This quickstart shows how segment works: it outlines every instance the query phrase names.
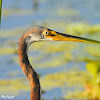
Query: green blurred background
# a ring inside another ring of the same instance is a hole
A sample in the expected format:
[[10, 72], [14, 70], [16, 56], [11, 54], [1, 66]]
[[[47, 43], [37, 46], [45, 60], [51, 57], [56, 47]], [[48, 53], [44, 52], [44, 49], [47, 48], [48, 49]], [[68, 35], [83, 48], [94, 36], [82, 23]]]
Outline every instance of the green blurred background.
[[[100, 41], [100, 0], [86, 0], [7, 0], [3, 0], [2, 5], [2, 17], [1, 21], [0, 42], [0, 94], [9, 95], [14, 95], [15, 97], [14, 99], [30, 99], [30, 86], [28, 82], [19, 65], [18, 60], [17, 50], [18, 46], [17, 42], [21, 35], [29, 26], [34, 25], [39, 25], [47, 27], [56, 31], [74, 35], [81, 36], [88, 38], [94, 39]], [[100, 45], [98, 44], [79, 43], [67, 42], [44, 42], [40, 43], [36, 43], [31, 45], [29, 49], [29, 58], [32, 65], [36, 71], [40, 75], [40, 79], [42, 90], [42, 100], [47, 100], [70, 99], [68, 100], [75, 99], [94, 99], [99, 100], [100, 98]]]
[[2, 4], [2, 0], [0, 0], [0, 27], [1, 25], [1, 16]]

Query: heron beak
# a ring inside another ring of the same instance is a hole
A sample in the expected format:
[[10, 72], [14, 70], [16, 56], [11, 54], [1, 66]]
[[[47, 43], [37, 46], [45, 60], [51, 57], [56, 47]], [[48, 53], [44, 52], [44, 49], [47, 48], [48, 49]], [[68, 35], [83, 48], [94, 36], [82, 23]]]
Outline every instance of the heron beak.
[[94, 40], [81, 37], [70, 35], [57, 32], [53, 31], [51, 31], [48, 33], [50, 34], [45, 37], [48, 38], [52, 38], [53, 41], [69, 41], [82, 42], [92, 43], [96, 43], [100, 44], [100, 41], [98, 41]]

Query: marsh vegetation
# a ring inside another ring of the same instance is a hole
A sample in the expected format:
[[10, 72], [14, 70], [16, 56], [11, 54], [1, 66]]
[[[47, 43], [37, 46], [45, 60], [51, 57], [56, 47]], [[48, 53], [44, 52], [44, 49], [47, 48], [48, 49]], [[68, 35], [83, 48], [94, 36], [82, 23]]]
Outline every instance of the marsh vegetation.
[[[51, 29], [65, 33], [74, 35], [81, 36], [93, 39], [100, 41], [100, 15], [99, 13], [100, 7], [97, 7], [99, 0], [92, 0], [89, 6], [87, 0], [62, 0], [62, 2], [54, 0], [43, 0], [36, 2], [36, 0], [25, 1], [23, 0], [17, 1], [19, 0], [11, 0], [8, 4], [4, 0], [2, 7], [3, 7], [2, 12], [2, 19], [0, 37], [0, 90], [0, 94], [12, 94], [16, 96], [16, 99], [25, 98], [29, 99], [30, 91], [30, 86], [27, 79], [23, 74], [19, 65], [17, 51], [18, 45], [17, 43], [19, 38], [26, 28], [31, 25], [40, 25], [48, 27]], [[81, 43], [65, 42], [43, 42], [39, 43], [33, 43], [29, 49], [29, 58], [31, 63], [35, 70], [39, 73], [42, 90], [42, 99], [45, 100], [49, 98], [52, 99], [74, 99], [72, 98], [81, 99], [100, 99], [100, 94], [99, 96], [100, 90], [100, 45], [96, 44]], [[24, 94], [23, 97], [20, 95]], [[18, 2], [18, 4], [15, 3]], [[24, 1], [24, 6], [23, 4]]]

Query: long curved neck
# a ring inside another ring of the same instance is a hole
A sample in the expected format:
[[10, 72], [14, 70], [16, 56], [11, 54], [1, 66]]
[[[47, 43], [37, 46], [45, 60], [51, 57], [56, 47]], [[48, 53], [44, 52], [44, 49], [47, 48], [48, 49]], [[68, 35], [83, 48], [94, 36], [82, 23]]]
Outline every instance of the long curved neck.
[[27, 44], [28, 43], [22, 42], [19, 44], [18, 50], [18, 54], [20, 65], [24, 74], [25, 74], [29, 81], [31, 88], [31, 92], [30, 97], [31, 95], [31, 100], [40, 100], [41, 99], [40, 88], [40, 84], [39, 79], [36, 72], [34, 70], [30, 64], [27, 54], [28, 47]]

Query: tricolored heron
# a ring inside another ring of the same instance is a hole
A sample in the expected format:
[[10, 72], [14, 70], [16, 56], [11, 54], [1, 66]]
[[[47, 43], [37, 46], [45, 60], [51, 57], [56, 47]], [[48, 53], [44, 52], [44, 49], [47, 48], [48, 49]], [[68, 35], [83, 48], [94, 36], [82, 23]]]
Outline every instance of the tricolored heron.
[[34, 69], [32, 67], [29, 61], [27, 53], [28, 49], [28, 48], [30, 45], [31, 44], [35, 42], [42, 41], [71, 41], [82, 42], [95, 43], [99, 43], [100, 45], [100, 41], [92, 40], [93, 39], [88, 39], [81, 37], [74, 36], [66, 34], [65, 34], [58, 32], [52, 30], [41, 26], [32, 26], [30, 27], [23, 33], [18, 42], [19, 45], [18, 50], [18, 54], [20, 65], [24, 74], [25, 74], [29, 81], [31, 88], [31, 92], [30, 97], [31, 95], [31, 100], [39, 100], [41, 99], [41, 95], [40, 84], [38, 76]]

